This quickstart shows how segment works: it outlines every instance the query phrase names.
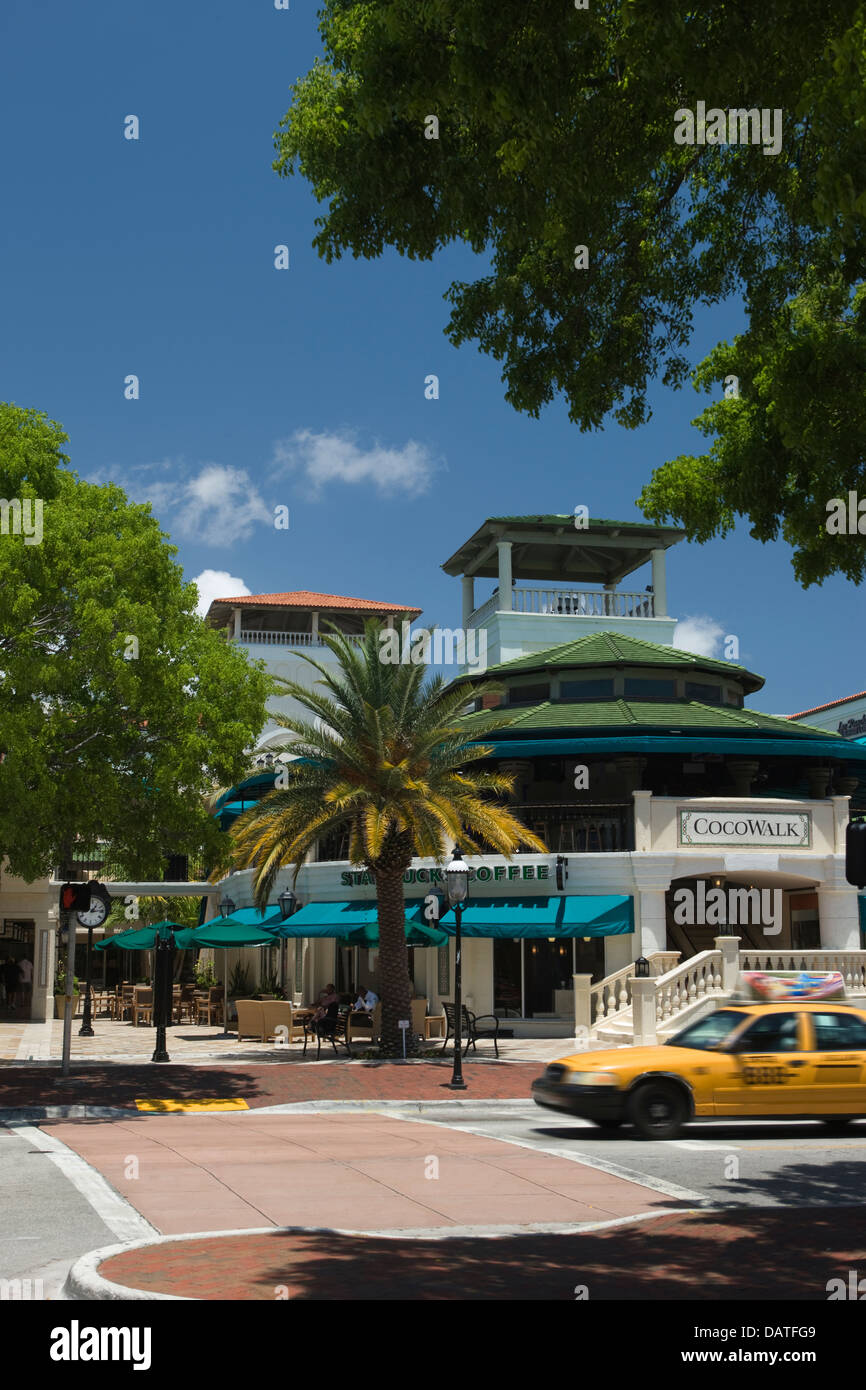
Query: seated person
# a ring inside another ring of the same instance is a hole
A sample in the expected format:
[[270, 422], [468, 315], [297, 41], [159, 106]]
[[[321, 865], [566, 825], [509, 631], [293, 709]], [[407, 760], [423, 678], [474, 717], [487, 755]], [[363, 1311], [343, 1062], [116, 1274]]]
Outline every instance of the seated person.
[[318, 999], [318, 1005], [313, 1015], [312, 1022], [317, 1023], [323, 1019], [336, 1013], [336, 1009], [339, 1003], [339, 999], [334, 984], [330, 983], [320, 993]]
[[355, 1011], [360, 1012], [372, 1013], [375, 1006], [379, 1001], [379, 997], [369, 986], [366, 991], [362, 989], [359, 993], [354, 1005]]

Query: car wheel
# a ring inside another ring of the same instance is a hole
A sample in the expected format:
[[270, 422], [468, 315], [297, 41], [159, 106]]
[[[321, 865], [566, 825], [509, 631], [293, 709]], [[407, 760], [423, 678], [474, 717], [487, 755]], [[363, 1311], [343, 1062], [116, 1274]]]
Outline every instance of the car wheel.
[[688, 1116], [688, 1105], [685, 1097], [676, 1086], [665, 1082], [650, 1082], [640, 1086], [629, 1099], [626, 1115], [643, 1139], [660, 1140], [673, 1138], [679, 1133]]

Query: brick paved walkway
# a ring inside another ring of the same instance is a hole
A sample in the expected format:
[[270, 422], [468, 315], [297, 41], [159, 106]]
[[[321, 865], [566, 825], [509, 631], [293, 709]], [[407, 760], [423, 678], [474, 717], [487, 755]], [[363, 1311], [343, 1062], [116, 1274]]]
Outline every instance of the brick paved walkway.
[[[137, 1099], [244, 1099], [251, 1108], [287, 1103], [327, 1099], [368, 1100], [392, 1099], [419, 1100], [450, 1099], [456, 1094], [446, 1088], [451, 1076], [451, 1062], [371, 1063], [342, 1061], [329, 1063], [236, 1065], [232, 1066], [132, 1065], [93, 1064], [74, 1070], [71, 1079], [63, 1080], [58, 1066], [0, 1066], [0, 1109], [33, 1106], [80, 1104], [84, 1105], [132, 1107]], [[541, 1073], [542, 1064], [479, 1062], [465, 1063], [463, 1073], [469, 1089], [459, 1095], [467, 1099], [528, 1099], [531, 1082]]]
[[[828, 1280], [848, 1277], [849, 1270], [866, 1271], [866, 1213], [861, 1209], [824, 1209], [671, 1215], [597, 1232], [438, 1240], [363, 1238], [320, 1232], [267, 1234], [173, 1243], [118, 1255], [100, 1265], [101, 1276], [135, 1288], [201, 1299], [272, 1300], [278, 1298], [330, 1300], [572, 1300], [736, 1301], [826, 1301]], [[798, 1321], [780, 1313], [773, 1321]]]

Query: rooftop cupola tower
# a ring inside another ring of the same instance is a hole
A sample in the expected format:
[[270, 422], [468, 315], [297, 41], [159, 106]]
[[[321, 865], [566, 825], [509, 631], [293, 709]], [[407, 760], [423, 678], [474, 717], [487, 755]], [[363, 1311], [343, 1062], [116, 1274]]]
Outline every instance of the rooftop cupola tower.
[[[446, 573], [463, 578], [463, 629], [486, 633], [486, 657], [488, 665], [509, 661], [600, 632], [613, 632], [671, 646], [676, 620], [667, 613], [666, 550], [686, 536], [681, 528], [559, 515], [489, 517], [442, 567]], [[623, 588], [619, 585], [645, 566], [651, 566], [644, 576]], [[477, 592], [476, 581], [493, 580], [493, 593]]]

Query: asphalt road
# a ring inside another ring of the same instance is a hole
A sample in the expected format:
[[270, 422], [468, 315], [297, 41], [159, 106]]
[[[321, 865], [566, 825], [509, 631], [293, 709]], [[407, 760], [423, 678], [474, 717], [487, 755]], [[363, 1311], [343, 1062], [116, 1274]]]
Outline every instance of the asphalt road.
[[[37, 1130], [26, 1125], [19, 1128], [0, 1124], [0, 1300], [57, 1298], [72, 1263], [87, 1251], [125, 1239], [142, 1238], [150, 1228], [120, 1200], [114, 1201], [102, 1182], [75, 1157]], [[4, 1281], [31, 1280], [31, 1284], [17, 1290]]]
[[513, 1141], [580, 1159], [634, 1181], [645, 1180], [670, 1194], [676, 1206], [683, 1201], [715, 1207], [775, 1207], [862, 1206], [866, 1176], [866, 1119], [851, 1125], [843, 1135], [829, 1135], [821, 1123], [759, 1120], [694, 1123], [685, 1128], [681, 1139], [670, 1141], [641, 1141], [628, 1128], [605, 1134], [589, 1122], [556, 1115], [529, 1102], [484, 1105], [476, 1109], [438, 1106], [422, 1107], [417, 1118], [469, 1129], [493, 1138]]

